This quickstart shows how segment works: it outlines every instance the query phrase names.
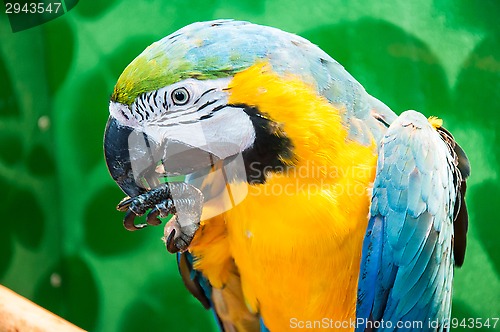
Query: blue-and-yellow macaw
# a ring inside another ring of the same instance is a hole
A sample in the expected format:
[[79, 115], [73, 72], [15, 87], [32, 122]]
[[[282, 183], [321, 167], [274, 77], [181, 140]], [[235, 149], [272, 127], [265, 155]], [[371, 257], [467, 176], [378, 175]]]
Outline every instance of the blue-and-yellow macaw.
[[282, 331], [296, 328], [388, 331], [399, 330], [432, 331], [445, 329], [451, 313], [453, 267], [463, 263], [468, 219], [464, 198], [469, 165], [466, 155], [437, 118], [427, 118], [415, 111], [407, 111], [398, 116], [367, 92], [342, 66], [316, 46], [301, 37], [273, 28], [237, 21], [219, 20], [191, 24], [151, 45], [129, 64], [119, 78], [112, 95], [104, 145], [107, 164], [113, 178], [128, 196], [117, 207], [127, 212], [124, 223], [131, 230], [142, 228], [146, 224], [135, 224], [134, 219], [146, 213], [147, 224], [160, 224], [159, 217], [173, 216], [165, 227], [165, 241], [169, 252], [178, 252], [179, 270], [188, 289], [208, 308], [212, 307], [224, 331]]

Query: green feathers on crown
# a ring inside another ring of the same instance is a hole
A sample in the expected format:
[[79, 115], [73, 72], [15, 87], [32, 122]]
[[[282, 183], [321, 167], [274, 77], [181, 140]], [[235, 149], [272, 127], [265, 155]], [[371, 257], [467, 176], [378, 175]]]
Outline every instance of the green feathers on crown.
[[205, 79], [211, 79], [231, 76], [236, 72], [235, 68], [228, 66], [226, 68], [217, 66], [218, 59], [214, 57], [201, 59], [196, 63], [191, 62], [183, 58], [169, 58], [164, 55], [151, 57], [151, 53], [158, 53], [154, 51], [156, 42], [149, 47], [129, 64], [120, 76], [114, 89], [111, 100], [129, 105], [141, 94], [152, 91], [188, 78]]
[[200, 22], [189, 25], [154, 43], [147, 48], [135, 59], [129, 64], [119, 78], [111, 98], [114, 101], [130, 105], [140, 95], [146, 92], [150, 92], [188, 78], [211, 79], [230, 76], [253, 65], [257, 60], [265, 58], [275, 49], [282, 49], [285, 44], [289, 47], [293, 44], [287, 43], [290, 35], [276, 29], [269, 28], [238, 21], [223, 20]]

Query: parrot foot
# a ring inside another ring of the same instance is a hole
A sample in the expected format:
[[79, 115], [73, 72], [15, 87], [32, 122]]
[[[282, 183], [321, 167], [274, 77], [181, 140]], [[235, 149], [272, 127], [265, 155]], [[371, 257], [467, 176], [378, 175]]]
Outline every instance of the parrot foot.
[[[134, 231], [145, 227], [148, 225], [158, 225], [162, 222], [158, 217], [166, 217], [170, 214], [175, 214], [176, 211], [171, 194], [171, 185], [167, 184], [164, 184], [143, 194], [133, 197], [127, 197], [120, 202], [117, 207], [117, 210], [122, 211], [127, 211], [126, 215], [123, 222], [125, 228], [130, 231]], [[149, 209], [151, 209], [146, 218], [147, 223], [135, 224], [135, 219], [137, 216], [141, 216]]]
[[178, 223], [177, 218], [175, 214], [165, 226], [164, 231], [164, 236], [162, 239], [164, 240], [167, 250], [172, 253], [175, 253], [179, 251], [185, 251], [188, 247], [191, 241], [194, 236], [190, 236], [183, 232], [179, 224]]
[[[199, 227], [204, 198], [200, 190], [193, 186], [182, 182], [175, 182], [171, 183], [165, 183], [143, 194], [133, 197], [127, 197], [120, 202], [116, 208], [120, 211], [127, 211], [124, 221], [124, 227], [130, 231], [141, 229], [149, 225], [155, 226], [161, 224], [160, 218], [164, 218], [169, 215], [173, 215], [169, 222], [165, 225], [164, 234], [164, 240], [168, 251], [172, 253], [186, 250], [194, 237], [195, 232]], [[150, 210], [146, 217], [146, 223], [139, 224], [135, 224], [135, 218], [144, 215], [149, 208]]]
[[164, 240], [168, 251], [174, 253], [187, 250], [194, 236], [200, 225], [202, 210], [204, 199], [202, 192], [194, 186], [182, 183], [183, 187], [177, 188], [177, 190], [172, 192], [173, 199], [175, 206], [176, 212], [165, 226], [164, 231]]

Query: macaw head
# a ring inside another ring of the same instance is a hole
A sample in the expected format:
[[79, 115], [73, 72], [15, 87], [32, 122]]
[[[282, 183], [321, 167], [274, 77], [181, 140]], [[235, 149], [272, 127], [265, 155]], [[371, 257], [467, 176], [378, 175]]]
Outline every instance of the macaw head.
[[[166, 177], [191, 174], [238, 159], [243, 172], [235, 171], [231, 176], [252, 183], [263, 183], [268, 173], [274, 170], [282, 170], [313, 153], [318, 153], [323, 140], [330, 139], [333, 133], [338, 133], [337, 141], [345, 140], [343, 124], [360, 140], [369, 141], [367, 124], [362, 122], [351, 126], [351, 120], [370, 109], [386, 107], [367, 94], [361, 86], [333, 59], [317, 47], [301, 37], [273, 28], [235, 21], [223, 20], [191, 24], [151, 45], [129, 64], [119, 78], [112, 95], [109, 108], [110, 114], [106, 130], [104, 144], [107, 164], [113, 178], [127, 195], [136, 196], [154, 185], [160, 175]], [[332, 107], [338, 103], [337, 111], [332, 113]]]

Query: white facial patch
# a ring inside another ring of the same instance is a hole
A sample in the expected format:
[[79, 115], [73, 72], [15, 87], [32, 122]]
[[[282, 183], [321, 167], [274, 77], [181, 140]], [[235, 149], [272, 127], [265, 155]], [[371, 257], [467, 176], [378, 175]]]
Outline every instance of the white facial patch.
[[[255, 139], [255, 132], [251, 119], [241, 107], [228, 106], [228, 93], [226, 89], [231, 77], [212, 80], [204, 80], [188, 79], [140, 96], [129, 106], [114, 102], [110, 102], [110, 113], [122, 124], [133, 128], [148, 135], [151, 139], [158, 143], [173, 141], [204, 150], [222, 159], [238, 154], [252, 145]], [[177, 96], [184, 97], [181, 104]], [[188, 95], [181, 95], [186, 91]]]
[[133, 114], [131, 108], [127, 105], [118, 102], [110, 101], [109, 108], [110, 115], [116, 119], [122, 125], [137, 129], [140, 127], [140, 123], [136, 119]]
[[156, 141], [163, 142], [167, 140], [171, 140], [204, 150], [216, 156], [221, 159], [236, 155], [252, 145], [255, 139], [255, 131], [252, 123], [248, 115], [240, 108], [230, 106], [226, 106], [215, 112], [211, 117], [191, 123], [182, 124], [166, 127], [153, 126], [145, 129], [145, 133]]

